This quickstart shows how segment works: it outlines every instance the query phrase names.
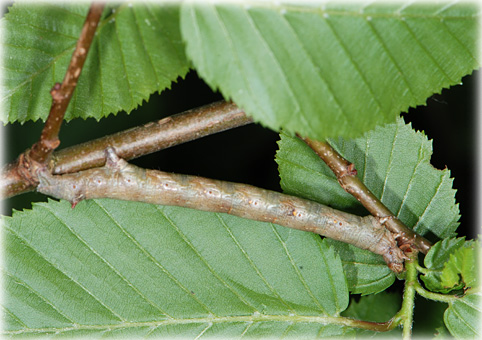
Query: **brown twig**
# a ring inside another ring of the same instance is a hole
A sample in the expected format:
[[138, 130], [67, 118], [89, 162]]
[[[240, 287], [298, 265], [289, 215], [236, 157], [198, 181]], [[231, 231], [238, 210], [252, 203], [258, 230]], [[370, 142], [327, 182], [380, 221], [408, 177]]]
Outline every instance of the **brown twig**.
[[307, 145], [311, 147], [330, 168], [336, 176], [342, 188], [346, 191], [351, 194], [375, 217], [390, 231], [395, 234], [400, 248], [407, 253], [413, 251], [420, 251], [423, 253], [427, 253], [431, 246], [430, 242], [407, 227], [395, 216], [389, 210], [364, 184], [356, 175], [357, 173], [354, 164], [344, 158], [326, 142], [321, 142], [306, 138], [302, 138]]
[[[104, 165], [105, 161], [105, 149], [110, 146], [115, 148], [120, 157], [128, 160], [202, 137], [229, 129], [245, 125], [252, 122], [251, 118], [246, 116], [244, 112], [235, 105], [229, 102], [220, 101], [215, 103], [194, 109], [134, 128], [54, 152], [51, 158], [50, 166], [53, 174], [70, 173]], [[24, 167], [17, 167], [16, 162], [7, 166], [0, 176], [0, 190], [4, 191], [5, 199], [22, 193], [34, 190], [38, 183], [37, 179], [30, 181], [26, 181], [32, 176], [16, 176], [14, 171], [26, 171]], [[23, 158], [25, 154], [21, 154], [19, 159]]]
[[52, 104], [49, 115], [42, 131], [39, 141], [33, 145], [29, 153], [30, 160], [43, 164], [45, 163], [53, 151], [57, 148], [60, 143], [58, 135], [66, 110], [76, 86], [93, 39], [105, 4], [94, 2], [91, 6], [88, 13], [75, 49], [73, 54], [62, 84], [56, 83], [51, 91], [52, 100]]
[[220, 101], [197, 108], [137, 127], [64, 149], [54, 154], [53, 160], [54, 166], [52, 170], [53, 174], [70, 173], [105, 165], [105, 151], [108, 146], [114, 147], [118, 155], [122, 158], [128, 160], [135, 158], [222, 131], [252, 123], [252, 119], [246, 115], [241, 109], [231, 102]]
[[90, 8], [62, 84], [56, 83], [51, 91], [52, 103], [50, 111], [38, 142], [33, 145], [31, 149], [20, 155], [16, 161], [5, 168], [2, 174], [4, 178], [0, 189], [0, 193], [5, 197], [9, 197], [13, 194], [20, 193], [28, 191], [37, 184], [36, 171], [48, 161], [53, 151], [57, 148], [60, 143], [58, 135], [66, 110], [78, 81], [82, 69], [101, 16], [105, 4], [93, 2]]

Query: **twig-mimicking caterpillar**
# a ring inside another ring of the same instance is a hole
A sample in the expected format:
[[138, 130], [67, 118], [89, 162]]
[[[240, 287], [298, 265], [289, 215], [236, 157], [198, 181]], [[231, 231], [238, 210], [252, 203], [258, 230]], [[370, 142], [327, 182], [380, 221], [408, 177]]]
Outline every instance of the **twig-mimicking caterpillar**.
[[362, 217], [339, 211], [312, 201], [248, 185], [221, 181], [193, 176], [167, 173], [155, 170], [146, 170], [133, 165], [118, 157], [112, 147], [106, 150], [107, 160], [105, 166], [71, 174], [51, 175], [47, 169], [40, 170], [38, 176], [40, 182], [37, 191], [58, 198], [69, 200], [74, 207], [82, 199], [103, 198], [110, 198], [123, 200], [138, 201], [155, 204], [180, 206], [213, 212], [226, 213], [259, 221], [275, 223], [282, 226], [312, 232], [362, 248], [381, 255], [393, 271], [397, 273], [403, 271], [403, 262], [406, 257], [398, 247], [392, 233], [387, 230], [372, 216]]

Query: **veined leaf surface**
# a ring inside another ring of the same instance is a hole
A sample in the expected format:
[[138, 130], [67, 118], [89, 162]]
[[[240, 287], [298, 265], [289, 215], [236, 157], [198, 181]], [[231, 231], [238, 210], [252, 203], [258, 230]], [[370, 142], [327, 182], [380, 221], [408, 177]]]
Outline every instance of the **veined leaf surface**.
[[442, 240], [433, 245], [427, 254], [424, 259], [424, 264], [427, 269], [429, 269], [421, 278], [425, 285], [429, 290], [443, 293], [447, 293], [452, 290], [452, 286], [446, 288], [442, 283], [442, 274], [446, 265], [450, 259], [450, 255], [454, 253], [459, 249], [464, 246], [465, 240], [465, 236], [460, 238], [450, 238]]
[[[179, 77], [183, 77], [189, 68], [179, 30], [179, 5], [158, 3], [146, 4], [123, 4], [111, 7], [107, 6], [90, 49], [87, 59], [65, 116], [67, 120], [77, 117], [92, 117], [99, 119], [113, 113], [123, 110], [128, 112], [137, 107], [154, 92], [163, 90]], [[87, 3], [74, 4], [73, 3], [56, 3], [14, 4], [1, 22], [3, 34], [3, 88], [2, 95], [3, 109], [0, 118], [3, 122], [9, 122], [46, 119], [51, 105], [50, 90], [56, 82], [62, 82], [83, 25], [89, 7]]]
[[209, 213], [183, 208], [158, 206], [140, 203], [103, 199], [80, 202], [73, 210], [66, 201], [35, 204], [32, 211], [16, 212], [12, 218], [4, 218], [7, 248], [4, 272], [6, 290], [4, 307], [7, 333], [24, 335], [57, 334], [72, 336], [177, 336], [195, 338], [200, 335], [225, 337], [246, 336], [331, 336], [349, 333], [354, 330], [332, 323], [348, 305], [348, 291], [341, 261], [329, 245], [313, 234], [222, 214]]
[[477, 59], [478, 9], [475, 4], [459, 3], [387, 3], [373, 2], [365, 3], [311, 2], [304, 4], [271, 2], [209, 3], [193, 1], [183, 4], [181, 15], [181, 30], [187, 46], [187, 53], [199, 73], [212, 87], [221, 91], [225, 97], [232, 99], [257, 121], [277, 131], [281, 128], [317, 139], [336, 136], [353, 137], [371, 129], [378, 124], [394, 121], [401, 111], [425, 103], [427, 97], [461, 81], [462, 77], [480, 65]]
[[[455, 192], [449, 170], [437, 170], [429, 163], [432, 152], [431, 144], [423, 133], [416, 132], [399, 117], [396, 123], [378, 127], [359, 138], [350, 140], [340, 139], [330, 140], [330, 144], [344, 157], [355, 164], [357, 175], [374, 194], [404, 223], [422, 235], [431, 232], [442, 239], [453, 236], [458, 225], [459, 213], [458, 207], [455, 203]], [[333, 207], [362, 215], [368, 213], [356, 199], [342, 189], [333, 173], [326, 165], [303, 141], [283, 133], [279, 142], [280, 148], [276, 156], [281, 178], [281, 186], [286, 193], [310, 199]], [[394, 276], [385, 265], [381, 257], [345, 244], [329, 241], [333, 244], [337, 244], [337, 248], [344, 264], [350, 288], [353, 292], [367, 294], [383, 290], [393, 282]]]
[[469, 294], [451, 303], [444, 314], [444, 321], [446, 326], [454, 337], [464, 339], [478, 339], [482, 334], [482, 329], [480, 321], [482, 316], [481, 301], [482, 303], [481, 294], [477, 293], [478, 294]]

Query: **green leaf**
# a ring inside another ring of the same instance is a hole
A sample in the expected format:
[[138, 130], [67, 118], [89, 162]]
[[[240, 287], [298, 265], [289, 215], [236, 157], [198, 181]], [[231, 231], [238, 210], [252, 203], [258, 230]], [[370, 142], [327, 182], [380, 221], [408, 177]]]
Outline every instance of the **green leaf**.
[[193, 338], [200, 336], [238, 337], [289, 336], [334, 336], [354, 331], [332, 322], [348, 305], [348, 291], [340, 259], [329, 245], [313, 234], [231, 216], [175, 207], [167, 207], [131, 202], [102, 199], [81, 202], [73, 210], [66, 201], [35, 204], [32, 211], [16, 212], [12, 218], [5, 218], [6, 242], [4, 308], [7, 334], [31, 335], [52, 334], [71, 336], [179, 336]]
[[[428, 271], [421, 276], [421, 278], [426, 286], [429, 290], [443, 293], [447, 293], [451, 291], [451, 287], [446, 287], [442, 284], [442, 280], [441, 276], [446, 264], [449, 260], [451, 255], [463, 246], [465, 241], [465, 236], [460, 238], [450, 238], [442, 240], [433, 245], [427, 254], [424, 259], [424, 264]], [[455, 289], [461, 288], [460, 286]]]
[[342, 242], [329, 239], [328, 243], [334, 246], [335, 249], [342, 261], [350, 292], [363, 295], [379, 293], [392, 285], [395, 280], [395, 276], [392, 271], [388, 268], [384, 260], [378, 255]]
[[449, 261], [445, 264], [441, 274], [441, 283], [444, 287], [456, 289], [457, 288], [476, 288], [481, 285], [478, 281], [480, 272], [479, 271], [480, 242], [475, 241], [466, 241], [464, 245], [451, 254]]
[[[132, 5], [126, 3], [106, 8], [91, 47], [76, 89], [66, 113], [66, 119], [93, 117], [97, 119], [122, 110], [130, 112], [156, 91], [162, 91], [180, 76], [184, 76], [189, 68], [179, 30], [179, 6], [164, 4], [152, 4]], [[56, 82], [62, 82], [84, 22], [89, 7], [87, 3], [67, 3], [58, 3], [14, 4], [1, 22], [3, 32], [4, 82], [2, 103], [5, 109], [0, 116], [0, 121], [9, 122], [46, 119], [51, 105], [50, 90]]]
[[482, 315], [481, 304], [482, 300], [482, 296], [479, 292], [478, 294], [469, 294], [451, 303], [444, 314], [444, 321], [446, 326], [452, 335], [458, 338], [469, 339], [467, 338], [478, 339], [482, 335], [480, 322]]
[[[429, 231], [441, 238], [453, 236], [458, 225], [459, 213], [454, 197], [455, 191], [452, 187], [449, 170], [437, 170], [430, 165], [432, 150], [431, 143], [423, 133], [416, 132], [400, 118], [396, 123], [378, 127], [359, 138], [350, 140], [329, 140], [330, 144], [344, 157], [355, 164], [359, 177], [372, 192], [403, 222], [424, 236]], [[344, 191], [338, 183], [335, 176], [320, 158], [300, 139], [282, 133], [276, 160], [279, 166], [282, 188], [286, 193], [307, 198], [343, 210], [362, 215], [367, 213], [360, 203], [352, 196]], [[388, 287], [395, 279], [379, 256], [357, 248], [330, 241], [336, 248], [342, 259], [351, 291], [358, 293], [367, 294], [378, 292]]]
[[226, 98], [231, 98], [256, 120], [275, 130], [282, 128], [291, 133], [297, 132], [318, 139], [336, 136], [353, 137], [371, 129], [378, 124], [394, 121], [401, 111], [425, 103], [427, 97], [449, 86], [460, 83], [462, 77], [479, 66], [477, 43], [478, 35], [478, 7], [474, 4], [461, 3], [407, 4], [311, 2], [307, 5], [269, 3], [225, 3], [209, 4], [194, 1], [183, 4], [181, 15], [181, 30], [187, 46], [187, 52], [198, 72], [211, 87], [220, 90]]

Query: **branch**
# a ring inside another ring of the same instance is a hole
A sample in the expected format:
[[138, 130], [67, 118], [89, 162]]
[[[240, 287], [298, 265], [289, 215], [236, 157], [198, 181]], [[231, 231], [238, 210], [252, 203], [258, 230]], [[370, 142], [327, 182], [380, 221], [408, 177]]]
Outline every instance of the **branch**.
[[413, 250], [417, 250], [426, 254], [431, 246], [430, 242], [407, 227], [396, 217], [390, 211], [364, 184], [356, 175], [357, 173], [354, 164], [348, 161], [344, 158], [326, 142], [321, 142], [306, 138], [299, 137], [311, 147], [330, 168], [336, 176], [343, 189], [354, 196], [374, 217], [390, 231], [395, 234], [400, 248], [407, 253]]
[[[52, 173], [57, 174], [70, 173], [105, 165], [105, 149], [110, 146], [115, 148], [121, 158], [131, 159], [212, 134], [251, 123], [252, 119], [246, 116], [244, 112], [232, 103], [222, 101], [191, 110], [137, 127], [74, 146], [63, 149], [52, 154], [51, 161]], [[36, 174], [33, 181], [27, 181], [28, 176], [16, 176], [16, 171], [24, 171], [25, 168], [16, 166], [18, 161], [8, 165], [1, 175], [0, 192], [3, 191], [5, 199], [25, 192], [35, 190], [38, 183]], [[21, 154], [19, 159], [25, 158], [25, 154]]]
[[108, 148], [106, 166], [65, 175], [51, 175], [47, 168], [39, 170], [39, 182], [38, 191], [55, 197], [69, 200], [73, 207], [81, 200], [96, 198], [109, 198], [150, 203], [155, 204], [180, 206], [213, 212], [226, 213], [241, 217], [259, 221], [275, 223], [282, 226], [312, 232], [362, 248], [383, 256], [391, 270], [399, 274], [403, 269], [403, 263], [406, 257], [398, 247], [391, 233], [372, 216], [361, 217], [336, 210], [315, 202], [247, 185], [214, 180], [193, 176], [172, 174], [154, 170], [146, 170], [130, 164], [117, 156], [113, 148]]
[[29, 191], [37, 184], [36, 171], [47, 162], [54, 149], [56, 149], [60, 143], [58, 135], [66, 110], [75, 88], [89, 50], [104, 7], [104, 3], [93, 3], [90, 8], [82, 29], [81, 34], [78, 40], [62, 84], [59, 83], [55, 84], [51, 91], [52, 101], [50, 112], [45, 124], [38, 142], [33, 145], [31, 149], [20, 155], [16, 161], [5, 168], [2, 175], [3, 179], [0, 188], [0, 194], [4, 197], [9, 197], [15, 194]]
[[70, 173], [104, 165], [106, 160], [105, 149], [110, 146], [114, 148], [119, 157], [128, 160], [135, 158], [206, 136], [219, 132], [248, 124], [252, 122], [251, 118], [245, 115], [243, 111], [231, 102], [220, 101], [207, 105], [140, 126], [61, 150], [53, 156], [54, 165], [52, 173], [57, 174]]
[[46, 162], [53, 151], [60, 143], [58, 135], [66, 110], [76, 86], [93, 39], [102, 13], [105, 5], [104, 3], [99, 3], [93, 2], [88, 13], [75, 49], [73, 54], [62, 84], [56, 83], [51, 91], [52, 99], [52, 104], [49, 115], [43, 129], [39, 140], [32, 148], [29, 153], [30, 160], [43, 164]]

